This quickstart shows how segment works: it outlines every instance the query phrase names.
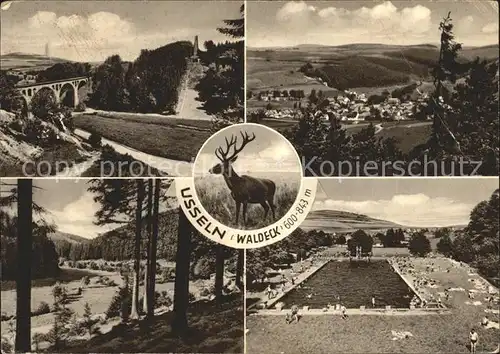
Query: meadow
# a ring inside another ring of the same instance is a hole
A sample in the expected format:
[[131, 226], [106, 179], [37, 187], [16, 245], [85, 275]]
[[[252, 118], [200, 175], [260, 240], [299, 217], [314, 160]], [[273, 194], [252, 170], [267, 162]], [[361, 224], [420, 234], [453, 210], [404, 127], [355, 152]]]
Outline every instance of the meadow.
[[[260, 204], [248, 204], [247, 218], [248, 222], [246, 227], [243, 226], [242, 209], [240, 211], [239, 224], [235, 223], [236, 213], [236, 207], [230, 191], [222, 177], [218, 176], [204, 176], [202, 177], [195, 177], [195, 186], [197, 195], [202, 205], [213, 218], [225, 225], [241, 229], [257, 229], [272, 224], [272, 214], [270, 210], [268, 214], [267, 220], [263, 220], [264, 210]], [[284, 172], [285, 173], [265, 174], [261, 176], [252, 174], [252, 176], [271, 179], [275, 182], [277, 187], [274, 202], [276, 209], [276, 222], [287, 213], [295, 201], [300, 187], [301, 180], [301, 176], [299, 172], [294, 173]]]
[[94, 132], [109, 140], [152, 155], [180, 161], [191, 161], [203, 143], [211, 134], [209, 130], [210, 121], [201, 121], [185, 119], [166, 118], [123, 114], [109, 115], [103, 116], [99, 114], [84, 114], [75, 116], [75, 126], [88, 132]]

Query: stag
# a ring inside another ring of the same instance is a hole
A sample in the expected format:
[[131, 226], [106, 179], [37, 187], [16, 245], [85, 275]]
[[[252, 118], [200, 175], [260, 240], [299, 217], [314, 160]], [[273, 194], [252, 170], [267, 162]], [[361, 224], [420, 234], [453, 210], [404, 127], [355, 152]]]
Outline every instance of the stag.
[[241, 145], [237, 148], [237, 137], [233, 134], [230, 140], [225, 139], [226, 144], [225, 149], [221, 146], [215, 150], [215, 155], [221, 162], [210, 169], [208, 173], [222, 175], [230, 191], [236, 205], [236, 224], [238, 224], [241, 204], [243, 207], [243, 222], [246, 227], [247, 221], [247, 208], [248, 204], [261, 204], [264, 209], [264, 220], [266, 219], [270, 208], [271, 209], [273, 220], [275, 220], [275, 210], [274, 199], [276, 188], [275, 183], [268, 179], [262, 179], [256, 178], [246, 175], [239, 176], [234, 170], [232, 165], [237, 159], [238, 155], [245, 147], [249, 143], [255, 139], [255, 133], [251, 136], [247, 133], [240, 132], [242, 139]]

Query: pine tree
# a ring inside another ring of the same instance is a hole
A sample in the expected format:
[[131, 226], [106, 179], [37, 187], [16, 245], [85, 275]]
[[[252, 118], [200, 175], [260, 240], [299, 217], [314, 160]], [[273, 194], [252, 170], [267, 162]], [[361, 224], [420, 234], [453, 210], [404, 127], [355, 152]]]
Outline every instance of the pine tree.
[[450, 11], [447, 16], [440, 22], [439, 29], [441, 31], [440, 42], [440, 49], [438, 62], [432, 71], [435, 89], [434, 94], [431, 96], [429, 104], [433, 112], [434, 119], [433, 122], [433, 134], [430, 143], [430, 147], [434, 154], [441, 154], [443, 149], [448, 149], [450, 144], [454, 145], [454, 140], [448, 131], [445, 105], [447, 96], [447, 91], [444, 85], [446, 81], [454, 83], [460, 70], [460, 66], [457, 61], [458, 53], [462, 46], [454, 40], [453, 27]]

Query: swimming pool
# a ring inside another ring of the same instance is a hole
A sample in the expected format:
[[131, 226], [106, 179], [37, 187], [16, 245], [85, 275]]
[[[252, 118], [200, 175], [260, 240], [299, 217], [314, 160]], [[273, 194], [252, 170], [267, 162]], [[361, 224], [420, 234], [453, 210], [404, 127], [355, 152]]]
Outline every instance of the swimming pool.
[[[280, 301], [285, 303], [284, 308], [289, 308], [293, 305], [308, 306], [312, 309], [320, 309], [325, 307], [329, 304], [334, 305], [338, 302], [335, 297], [340, 295], [341, 303], [348, 308], [358, 308], [363, 305], [368, 308], [372, 307], [371, 300], [373, 295], [375, 299], [375, 308], [382, 308], [389, 304], [394, 308], [409, 308], [411, 298], [415, 295], [402, 278], [397, 274], [386, 260], [380, 260], [368, 262], [362, 261], [355, 261], [349, 262], [348, 260], [338, 261], [332, 260], [314, 274], [284, 296]], [[308, 298], [311, 293], [312, 297]]]

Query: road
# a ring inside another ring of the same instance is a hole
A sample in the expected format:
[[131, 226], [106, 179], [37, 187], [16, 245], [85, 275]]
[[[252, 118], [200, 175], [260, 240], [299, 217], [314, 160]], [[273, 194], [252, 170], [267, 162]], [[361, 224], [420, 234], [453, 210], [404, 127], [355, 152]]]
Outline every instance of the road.
[[[169, 176], [182, 177], [192, 176], [193, 164], [189, 162], [174, 160], [148, 154], [107, 139], [102, 138], [102, 145], [110, 145], [117, 152], [121, 154], [129, 154], [135, 159], [144, 163], [160, 171], [169, 175]], [[81, 129], [76, 129], [75, 134], [86, 140], [91, 134]]]

